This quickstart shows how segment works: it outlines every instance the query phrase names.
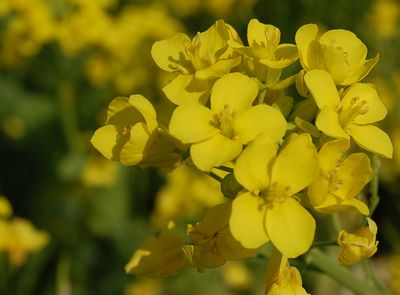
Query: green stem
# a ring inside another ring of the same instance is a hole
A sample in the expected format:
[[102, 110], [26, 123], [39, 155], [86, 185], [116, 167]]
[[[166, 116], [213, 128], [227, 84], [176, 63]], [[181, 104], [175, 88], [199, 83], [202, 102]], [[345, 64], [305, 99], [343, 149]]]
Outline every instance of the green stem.
[[319, 241], [321, 242], [317, 242], [313, 243], [311, 247], [316, 247], [331, 246], [338, 246], [337, 241]]
[[233, 172], [233, 169], [229, 167], [223, 166], [219, 166], [214, 168], [221, 170], [222, 171], [231, 172], [229, 173]]
[[75, 103], [75, 96], [73, 88], [71, 84], [66, 82], [59, 86], [58, 94], [59, 98], [59, 107], [60, 117], [65, 138], [70, 151], [75, 151], [80, 149], [80, 145], [78, 141], [79, 135], [79, 128], [76, 114]]
[[305, 258], [308, 263], [317, 268], [337, 281], [337, 282], [351, 290], [356, 294], [363, 295], [386, 295], [387, 293], [379, 289], [374, 286], [368, 284], [355, 277], [354, 274], [347, 269], [341, 266], [329, 256], [320, 250], [315, 248], [313, 248], [306, 254]]
[[219, 182], [222, 182], [223, 178], [222, 178], [213, 172], [210, 172], [207, 174]]
[[371, 217], [373, 213], [378, 205], [380, 201], [380, 198], [378, 194], [379, 180], [378, 171], [379, 173], [379, 160], [377, 155], [372, 155], [372, 163], [373, 177], [371, 181], [370, 188], [370, 194], [371, 194], [369, 207], [370, 213]]

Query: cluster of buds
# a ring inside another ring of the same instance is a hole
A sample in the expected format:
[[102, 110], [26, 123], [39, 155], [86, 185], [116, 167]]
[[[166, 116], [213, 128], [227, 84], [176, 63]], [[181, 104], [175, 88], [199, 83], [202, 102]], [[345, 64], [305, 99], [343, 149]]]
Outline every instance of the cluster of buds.
[[[367, 48], [352, 32], [345, 30], [330, 30], [321, 34], [315, 24], [304, 25], [295, 33], [296, 44], [280, 44], [280, 32], [278, 28], [254, 19], [249, 21], [246, 46], [233, 27], [220, 20], [204, 32], [199, 33], [192, 39], [180, 32], [153, 45], [151, 54], [157, 65], [165, 71], [176, 73], [176, 77], [162, 89], [165, 95], [175, 106], [167, 128], [157, 123], [156, 113], [150, 102], [140, 95], [114, 99], [110, 104], [106, 125], [95, 132], [91, 143], [107, 158], [119, 161], [123, 164], [158, 167], [170, 171], [181, 165], [190, 165], [220, 180], [227, 202], [208, 209], [203, 220], [188, 227], [187, 234], [192, 242], [186, 244], [184, 238], [180, 238], [172, 223], [158, 237], [151, 237], [133, 256], [126, 269], [129, 273], [153, 277], [169, 276], [184, 266], [192, 266], [199, 269], [218, 267], [227, 261], [256, 255], [264, 244], [271, 243], [284, 262], [275, 273], [275, 281], [267, 287], [266, 294], [285, 294], [286, 290], [297, 290], [295, 294], [308, 294], [302, 287], [299, 272], [287, 263], [287, 259], [299, 257], [307, 252], [315, 239], [316, 221], [312, 213], [349, 212], [369, 216], [368, 198], [360, 199], [361, 192], [373, 177], [369, 156], [392, 157], [392, 144], [387, 134], [372, 124], [386, 117], [386, 109], [373, 85], [360, 82], [378, 62], [378, 56], [366, 60]], [[376, 250], [376, 227], [369, 218], [370, 227], [353, 234], [341, 232], [337, 242], [344, 248], [339, 258], [341, 264], [350, 265], [374, 254]], [[292, 65], [294, 69], [299, 59], [302, 69], [294, 75], [286, 76], [285, 69]], [[352, 242], [358, 234], [364, 243], [357, 243], [357, 250]], [[221, 178], [216, 171], [224, 171], [225, 175]]]

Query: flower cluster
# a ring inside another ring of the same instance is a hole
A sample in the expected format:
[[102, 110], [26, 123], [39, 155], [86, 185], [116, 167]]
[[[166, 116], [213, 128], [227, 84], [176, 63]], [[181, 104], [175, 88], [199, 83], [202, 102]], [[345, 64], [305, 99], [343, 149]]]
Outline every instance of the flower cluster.
[[[123, 164], [158, 167], [170, 171], [182, 165], [194, 166], [199, 170], [221, 181], [221, 188], [226, 198], [225, 202], [208, 209], [202, 221], [188, 226], [187, 233], [190, 243], [181, 238], [172, 223], [157, 237], [150, 237], [134, 255], [126, 268], [129, 273], [145, 276], [160, 277], [172, 274], [185, 265], [195, 267], [201, 272], [204, 268], [217, 267], [228, 261], [253, 256], [266, 244], [271, 243], [283, 262], [276, 270], [268, 294], [305, 294], [298, 271], [287, 264], [287, 258], [296, 258], [308, 252], [315, 238], [317, 213], [349, 212], [370, 216], [369, 197], [361, 192], [374, 176], [369, 158], [379, 156], [391, 159], [393, 147], [388, 135], [373, 124], [386, 117], [386, 109], [373, 85], [360, 82], [378, 62], [378, 56], [367, 60], [367, 48], [352, 32], [345, 30], [331, 30], [321, 33], [316, 25], [308, 24], [301, 27], [295, 35], [296, 44], [280, 44], [280, 29], [253, 19], [248, 23], [247, 44], [242, 41], [233, 27], [221, 20], [192, 39], [180, 32], [153, 45], [151, 55], [161, 69], [175, 74], [175, 78], [162, 89], [166, 97], [175, 105], [168, 127], [158, 123], [156, 113], [148, 100], [138, 94], [127, 98], [114, 98], [109, 107], [106, 125], [96, 130], [91, 143], [107, 158], [119, 161]], [[373, 255], [376, 250], [376, 226], [369, 218], [370, 230], [362, 229], [359, 233], [365, 240], [354, 249], [353, 236], [341, 231], [338, 242], [344, 248], [339, 258], [342, 264], [350, 265]], [[302, 69], [297, 73], [288, 77], [286, 69], [291, 66], [294, 70], [299, 59]], [[225, 175], [219, 176], [217, 170], [225, 171]]]

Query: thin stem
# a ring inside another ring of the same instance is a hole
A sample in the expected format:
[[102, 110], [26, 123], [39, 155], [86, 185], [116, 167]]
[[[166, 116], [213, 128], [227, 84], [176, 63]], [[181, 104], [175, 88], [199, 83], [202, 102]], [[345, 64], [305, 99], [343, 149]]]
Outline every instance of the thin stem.
[[386, 292], [364, 282], [355, 277], [354, 274], [347, 269], [341, 266], [329, 256], [320, 250], [315, 248], [313, 248], [306, 254], [305, 258], [308, 263], [317, 268], [334, 279], [342, 285], [353, 291], [355, 294], [364, 295], [386, 295]]
[[372, 216], [374, 212], [380, 201], [380, 198], [378, 194], [379, 182], [379, 178], [378, 174], [379, 170], [379, 160], [377, 155], [372, 155], [372, 163], [373, 177], [370, 184], [370, 195], [371, 193], [369, 208], [370, 212], [370, 216]]
[[233, 169], [229, 167], [223, 166], [219, 166], [214, 168], [218, 169], [222, 171], [225, 171], [230, 173], [233, 172]]
[[208, 172], [209, 177], [210, 176], [219, 182], [222, 182], [223, 178], [222, 178], [213, 172]]
[[333, 241], [322, 241], [313, 243], [311, 247], [315, 247], [332, 246], [338, 246], [337, 241], [331, 240]]

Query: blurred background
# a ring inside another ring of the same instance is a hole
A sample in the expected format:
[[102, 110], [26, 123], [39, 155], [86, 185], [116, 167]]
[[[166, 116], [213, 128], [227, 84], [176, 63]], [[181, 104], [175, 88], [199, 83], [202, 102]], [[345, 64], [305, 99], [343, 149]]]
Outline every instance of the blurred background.
[[[220, 202], [222, 197], [217, 183], [182, 168], [167, 176], [158, 170], [127, 167], [105, 159], [88, 143], [94, 131], [104, 123], [107, 105], [115, 97], [141, 93], [162, 109], [160, 120], [166, 119], [170, 106], [160, 91], [170, 77], [155, 65], [149, 53], [153, 42], [166, 38], [175, 32], [185, 32], [190, 36], [205, 30], [220, 18], [232, 25], [245, 41], [248, 21], [252, 18], [277, 26], [282, 31], [282, 42], [293, 43], [296, 30], [305, 23], [316, 23], [327, 29], [338, 28], [353, 30], [367, 45], [370, 58], [380, 53], [380, 60], [367, 79], [375, 84], [390, 113], [381, 126], [391, 136], [395, 150], [394, 161], [382, 161], [379, 180], [381, 201], [373, 217], [379, 228], [379, 250], [372, 263], [377, 276], [395, 294], [400, 294], [400, 57], [400, 0], [338, 0], [334, 2], [326, 0], [55, 0], [0, 0], [0, 194], [9, 200], [13, 208], [12, 215], [25, 218], [47, 235], [41, 251], [35, 251], [24, 259], [8, 260], [5, 252], [0, 254], [0, 294], [58, 294], [114, 294], [137, 295], [186, 294], [263, 294], [264, 261], [257, 257], [241, 262], [229, 263], [217, 270], [207, 270], [201, 274], [190, 268], [166, 280], [146, 280], [126, 275], [123, 267], [147, 236], [158, 231], [168, 218], [177, 219], [181, 227], [201, 216], [204, 208]], [[305, 287], [313, 294], [339, 294], [339, 287], [330, 279], [308, 272], [304, 275]]]

